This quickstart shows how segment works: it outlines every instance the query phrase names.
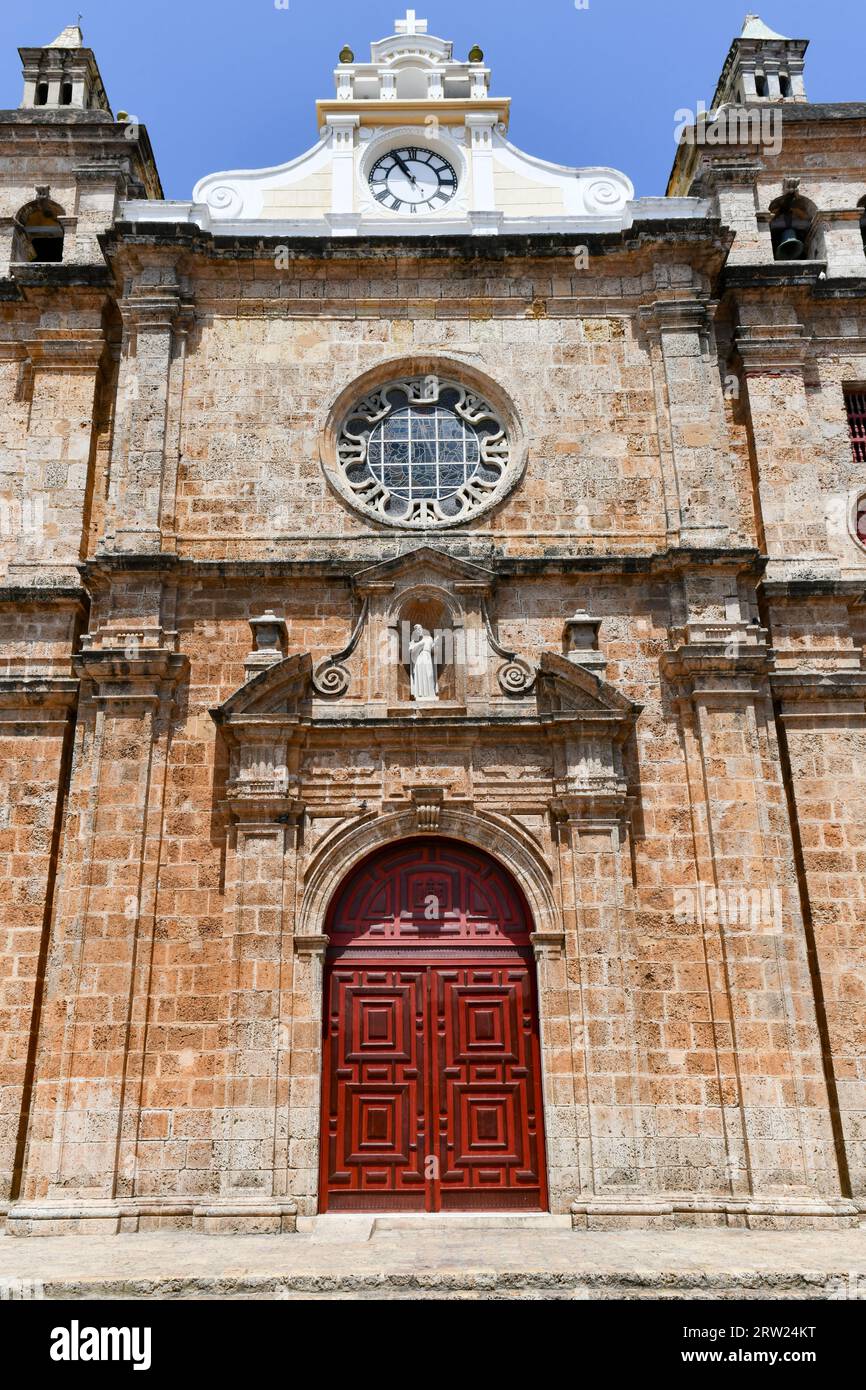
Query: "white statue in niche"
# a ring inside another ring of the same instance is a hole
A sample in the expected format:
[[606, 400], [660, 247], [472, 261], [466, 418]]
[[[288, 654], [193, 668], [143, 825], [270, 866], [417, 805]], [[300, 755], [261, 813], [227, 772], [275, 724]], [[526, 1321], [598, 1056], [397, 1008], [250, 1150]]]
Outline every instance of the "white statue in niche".
[[432, 634], [420, 624], [416, 624], [412, 631], [409, 650], [411, 677], [411, 693], [414, 700], [420, 702], [438, 701], [439, 697], [435, 652], [436, 642]]

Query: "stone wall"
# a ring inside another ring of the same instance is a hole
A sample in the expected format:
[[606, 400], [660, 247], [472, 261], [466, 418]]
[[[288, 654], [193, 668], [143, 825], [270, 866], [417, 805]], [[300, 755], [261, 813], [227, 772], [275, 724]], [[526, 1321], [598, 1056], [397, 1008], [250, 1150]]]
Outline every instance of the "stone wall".
[[[373, 847], [430, 825], [500, 854], [525, 891], [535, 916], [551, 1205], [581, 1223], [854, 1221], [863, 1200], [863, 787], [865, 554], [839, 519], [859, 481], [846, 438], [842, 387], [863, 376], [862, 324], [844, 297], [752, 279], [725, 290], [721, 278], [730, 238], [717, 226], [670, 225], [595, 244], [591, 271], [578, 271], [562, 242], [428, 248], [340, 243], [293, 249], [290, 270], [277, 270], [275, 246], [219, 247], [189, 228], [170, 238], [119, 225], [105, 244], [115, 277], [97, 285], [17, 279], [2, 306], [3, 482], [6, 504], [44, 498], [44, 535], [5, 534], [0, 732], [4, 1066], [0, 1144], [11, 1231], [196, 1223], [210, 1229], [285, 1229], [316, 1209], [323, 939], [326, 906], [344, 871]], [[318, 455], [332, 403], [369, 369], [391, 361], [398, 376], [437, 362], [485, 374], [512, 400], [530, 445], [524, 477], [493, 510], [455, 530], [414, 536], [363, 518], [330, 489]], [[483, 648], [479, 671], [456, 673], [444, 718], [412, 709], [397, 673], [378, 665], [398, 604], [432, 592]], [[281, 650], [258, 650], [249, 623], [270, 609], [279, 623]], [[321, 664], [339, 653], [347, 688], [322, 693]], [[593, 636], [585, 648], [569, 647], [568, 620]]]

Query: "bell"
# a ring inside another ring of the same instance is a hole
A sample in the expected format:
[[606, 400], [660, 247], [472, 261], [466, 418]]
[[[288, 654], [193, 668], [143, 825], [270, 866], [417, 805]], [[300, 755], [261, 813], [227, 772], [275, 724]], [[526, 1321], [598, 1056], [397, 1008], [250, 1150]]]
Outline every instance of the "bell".
[[780, 260], [795, 260], [804, 258], [805, 247], [794, 227], [788, 227], [784, 231], [778, 241], [776, 251], [776, 258]]

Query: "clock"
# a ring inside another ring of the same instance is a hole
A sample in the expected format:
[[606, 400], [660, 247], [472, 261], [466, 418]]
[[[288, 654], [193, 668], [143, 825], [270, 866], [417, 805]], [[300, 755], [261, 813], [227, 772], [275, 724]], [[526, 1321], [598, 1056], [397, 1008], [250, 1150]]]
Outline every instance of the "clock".
[[426, 214], [444, 208], [456, 195], [458, 182], [454, 168], [446, 159], [433, 150], [408, 146], [390, 151], [378, 159], [371, 170], [368, 182], [374, 198], [384, 208], [395, 213], [406, 214]]

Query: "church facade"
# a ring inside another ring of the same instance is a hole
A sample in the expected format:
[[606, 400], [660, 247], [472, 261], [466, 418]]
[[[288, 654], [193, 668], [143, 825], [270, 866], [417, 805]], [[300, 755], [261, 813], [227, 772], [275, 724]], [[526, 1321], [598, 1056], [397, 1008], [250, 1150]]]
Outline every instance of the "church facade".
[[11, 1234], [136, 1230], [291, 1231], [325, 1212], [550, 1211], [580, 1227], [859, 1224], [866, 1200], [866, 104], [812, 105], [804, 86], [805, 41], [781, 37], [752, 15], [733, 43], [708, 115], [686, 116], [666, 196], [642, 198], [616, 169], [559, 167], [515, 147], [481, 49], [463, 61], [411, 11], [363, 62], [343, 49], [312, 149], [280, 167], [204, 176], [188, 203], [165, 200], [145, 126], [110, 107], [94, 55], [74, 25], [48, 46], [22, 49], [24, 100], [0, 118], [0, 1210]]

